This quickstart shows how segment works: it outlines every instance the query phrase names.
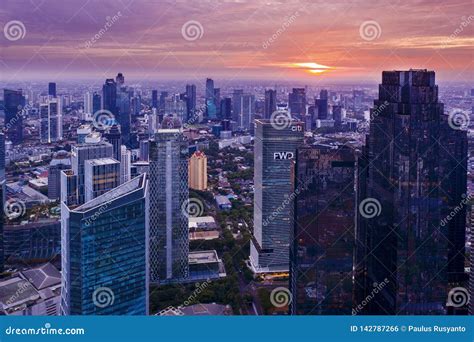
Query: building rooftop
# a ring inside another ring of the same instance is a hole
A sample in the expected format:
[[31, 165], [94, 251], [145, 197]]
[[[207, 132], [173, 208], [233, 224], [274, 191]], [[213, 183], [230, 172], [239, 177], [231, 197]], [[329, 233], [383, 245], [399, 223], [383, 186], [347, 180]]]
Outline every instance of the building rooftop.
[[94, 166], [108, 165], [115, 164], [120, 164], [120, 162], [113, 158], [101, 158], [97, 159], [94, 159], [86, 160], [85, 163]]
[[29, 280], [34, 286], [37, 290], [41, 290], [45, 288], [60, 284], [61, 282], [61, 274], [50, 262], [40, 267], [25, 271], [21, 272], [25, 278]]
[[206, 251], [203, 251], [189, 252], [189, 264], [198, 264], [215, 263], [219, 261], [218, 255], [216, 251], [214, 250], [210, 250]]

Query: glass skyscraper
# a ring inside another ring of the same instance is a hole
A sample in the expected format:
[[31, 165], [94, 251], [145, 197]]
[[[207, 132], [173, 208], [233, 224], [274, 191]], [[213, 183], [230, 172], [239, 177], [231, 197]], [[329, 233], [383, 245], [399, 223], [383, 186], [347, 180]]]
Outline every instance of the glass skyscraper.
[[289, 260], [290, 238], [292, 228], [291, 211], [294, 186], [292, 172], [292, 161], [296, 153], [296, 149], [303, 143], [304, 126], [302, 122], [296, 121], [288, 121], [287, 125], [279, 127], [269, 120], [255, 120], [254, 167], [254, 232], [251, 244], [250, 259], [254, 271], [258, 273], [277, 271], [287, 272], [289, 268]]
[[22, 90], [16, 90], [4, 89], [4, 98], [5, 124], [6, 137], [11, 141], [13, 145], [17, 145], [23, 143], [23, 115], [22, 111], [25, 104], [25, 99], [22, 94]]
[[189, 195], [188, 188], [188, 143], [180, 129], [175, 128], [171, 129], [159, 129], [150, 145], [149, 175], [150, 185], [150, 278], [152, 283], [167, 283], [181, 280], [188, 277], [188, 257], [189, 251], [188, 218], [186, 210]]
[[295, 188], [294, 227], [290, 252], [290, 285], [293, 298], [291, 305], [291, 314], [308, 315], [336, 315], [351, 314], [352, 304], [352, 280], [355, 222], [354, 218], [356, 199], [356, 194], [354, 185], [356, 166], [355, 151], [348, 146], [317, 145], [298, 149], [296, 156], [295, 171]]
[[[379, 98], [375, 100], [369, 134], [359, 163], [358, 186], [358, 208], [355, 280], [355, 306], [360, 305], [360, 314], [444, 314], [448, 312], [446, 305], [450, 288], [465, 284], [464, 258], [466, 207], [459, 208], [466, 190], [467, 150], [467, 132], [451, 128], [444, 112], [443, 104], [438, 101], [438, 88], [435, 82], [435, 72], [426, 70], [411, 70], [407, 71], [384, 71], [379, 89]], [[373, 295], [374, 285], [382, 283], [386, 284], [377, 294]], [[456, 214], [444, 225], [443, 220], [455, 210]], [[366, 300], [371, 295], [371, 301]]]
[[61, 207], [62, 233], [62, 278], [61, 311], [63, 315], [148, 315], [148, 307], [148, 183], [145, 175], [140, 175], [132, 180], [76, 208], [68, 208], [63, 202]]

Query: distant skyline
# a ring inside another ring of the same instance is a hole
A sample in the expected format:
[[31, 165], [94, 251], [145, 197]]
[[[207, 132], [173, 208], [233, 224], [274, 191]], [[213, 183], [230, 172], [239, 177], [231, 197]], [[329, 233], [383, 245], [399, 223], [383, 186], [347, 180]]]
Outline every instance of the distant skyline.
[[[424, 68], [436, 71], [438, 82], [471, 83], [473, 78], [474, 15], [469, 12], [473, 7], [471, 1], [317, 1], [228, 1], [202, 1], [86, 0], [71, 1], [49, 0], [3, 0], [0, 12], [0, 22], [3, 28], [0, 40], [0, 72], [4, 83], [45, 79], [53, 81], [80, 79], [113, 78], [119, 70], [129, 79], [146, 81], [163, 80], [186, 80], [191, 83], [201, 82], [206, 77], [230, 80], [262, 80], [280, 82], [296, 81], [302, 84], [379, 83], [381, 70]], [[12, 28], [19, 28], [20, 35]]]

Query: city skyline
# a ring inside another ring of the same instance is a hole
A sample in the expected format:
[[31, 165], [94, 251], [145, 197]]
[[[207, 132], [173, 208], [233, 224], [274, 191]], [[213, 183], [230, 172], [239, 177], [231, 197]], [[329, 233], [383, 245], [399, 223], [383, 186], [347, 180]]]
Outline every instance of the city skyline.
[[[470, 47], [473, 43], [474, 17], [466, 15], [465, 10], [470, 1], [446, 4], [441, 1], [389, 2], [340, 1], [335, 3], [298, 1], [285, 3], [263, 1], [249, 3], [215, 2], [197, 3], [188, 1], [151, 3], [144, 1], [114, 2], [109, 1], [93, 2], [85, 1], [66, 5], [59, 1], [51, 0], [24, 7], [21, 1], [5, 1], [0, 17], [4, 27], [4, 34], [0, 39], [2, 50], [2, 63], [0, 67], [7, 83], [22, 79], [43, 79], [45, 71], [50, 74], [49, 80], [80, 79], [98, 78], [117, 69], [128, 74], [131, 80], [180, 79], [196, 80], [208, 76], [229, 80], [237, 79], [278, 81], [293, 80], [305, 83], [377, 82], [377, 77], [382, 70], [417, 68], [436, 69], [440, 82], [468, 82], [472, 64]], [[56, 15], [45, 18], [44, 14], [53, 9]]]

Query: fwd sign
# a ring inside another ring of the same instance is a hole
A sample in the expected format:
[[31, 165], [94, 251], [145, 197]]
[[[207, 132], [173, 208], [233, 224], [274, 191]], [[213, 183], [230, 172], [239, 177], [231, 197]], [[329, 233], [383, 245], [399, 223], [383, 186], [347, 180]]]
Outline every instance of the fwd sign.
[[293, 159], [294, 155], [294, 153], [292, 152], [275, 152], [274, 155], [274, 159], [277, 160], [282, 160]]

